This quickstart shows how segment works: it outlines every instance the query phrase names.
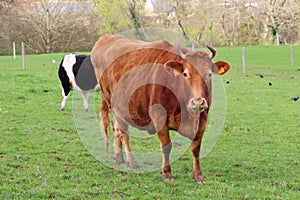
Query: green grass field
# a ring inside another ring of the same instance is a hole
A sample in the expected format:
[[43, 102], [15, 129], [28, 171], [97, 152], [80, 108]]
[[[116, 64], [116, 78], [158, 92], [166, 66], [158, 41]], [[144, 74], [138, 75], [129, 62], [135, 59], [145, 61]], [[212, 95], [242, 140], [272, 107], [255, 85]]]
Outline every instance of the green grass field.
[[[291, 66], [290, 61], [289, 46], [269, 47], [246, 47], [246, 74], [242, 74], [241, 47], [218, 48], [216, 61], [220, 59], [228, 61], [232, 66], [231, 70], [222, 77], [226, 91], [226, 118], [222, 133], [214, 149], [205, 157], [201, 159], [202, 170], [207, 182], [205, 186], [196, 184], [192, 178], [192, 156], [188, 150], [176, 161], [172, 163], [174, 181], [162, 182], [160, 171], [156, 171], [145, 173], [129, 173], [121, 172], [99, 161], [89, 153], [80, 139], [74, 121], [72, 109], [72, 94], [68, 100], [66, 108], [63, 112], [58, 111], [61, 98], [61, 88], [57, 74], [57, 70], [63, 54], [43, 55], [26, 55], [27, 70], [22, 70], [21, 57], [13, 60], [12, 56], [0, 56], [0, 81], [1, 85], [0, 110], [0, 199], [158, 199], [300, 199], [300, 142], [299, 138], [300, 130], [300, 100], [292, 102], [291, 97], [300, 96], [300, 46], [294, 47], [295, 57], [295, 66]], [[158, 139], [153, 148], [159, 149]], [[257, 74], [263, 74], [265, 78], [260, 78]], [[56, 60], [55, 65], [51, 60]], [[98, 102], [95, 109], [98, 110]]]

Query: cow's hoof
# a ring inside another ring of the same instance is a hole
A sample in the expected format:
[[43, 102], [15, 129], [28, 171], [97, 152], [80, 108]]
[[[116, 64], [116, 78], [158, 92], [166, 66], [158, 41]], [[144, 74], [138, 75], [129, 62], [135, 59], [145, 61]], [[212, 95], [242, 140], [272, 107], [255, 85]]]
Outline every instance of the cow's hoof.
[[162, 172], [162, 179], [165, 180], [169, 179], [173, 179], [172, 172], [171, 174], [171, 169], [170, 165], [166, 165], [168, 166], [163, 167]]
[[129, 164], [128, 165], [133, 168], [137, 170], [141, 168], [136, 164], [136, 162], [135, 161], [131, 161], [127, 163]]
[[90, 109], [85, 109], [85, 112], [88, 112], [89, 110]]
[[206, 182], [203, 177], [204, 176], [196, 176], [198, 177], [194, 177], [195, 182], [199, 184], [205, 185], [206, 183]]
[[162, 181], [165, 183], [172, 184], [174, 184], [174, 178], [171, 174], [171, 177], [167, 176], [169, 177], [165, 178], [164, 177], [163, 175]]
[[119, 165], [126, 163], [125, 162], [123, 158], [121, 159], [116, 159], [116, 163]]
[[115, 161], [117, 162], [116, 163], [119, 165], [124, 164], [125, 163], [124, 159], [119, 159]]
[[115, 159], [117, 164], [120, 165], [124, 163], [125, 163], [125, 161], [123, 157], [122, 153], [117, 153], [116, 155], [115, 153], [114, 159]]
[[171, 173], [166, 173], [162, 174], [162, 179], [163, 181], [167, 180], [171, 180], [174, 179]]
[[65, 109], [63, 108], [59, 108], [60, 111], [63, 111]]

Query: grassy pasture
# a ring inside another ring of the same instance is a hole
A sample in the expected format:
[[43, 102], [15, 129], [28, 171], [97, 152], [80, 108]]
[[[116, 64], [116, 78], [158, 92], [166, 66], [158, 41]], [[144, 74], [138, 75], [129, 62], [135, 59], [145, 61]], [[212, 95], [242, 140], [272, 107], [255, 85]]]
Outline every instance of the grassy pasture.
[[[212, 151], [205, 157], [201, 159], [202, 169], [207, 182], [205, 186], [195, 184], [191, 176], [192, 164], [192, 158], [189, 151], [185, 152], [179, 159], [172, 164], [172, 170], [175, 178], [173, 182], [163, 182], [159, 171], [137, 174], [120, 172], [101, 163], [90, 154], [84, 146], [77, 133], [72, 112], [72, 94], [68, 100], [66, 108], [63, 112], [58, 111], [61, 98], [61, 90], [57, 73], [58, 66], [63, 54], [43, 55], [30, 55], [26, 57], [27, 69], [23, 71], [20, 56], [14, 61], [12, 57], [0, 56], [0, 81], [1, 85], [0, 106], [0, 199], [166, 199], [299, 199], [300, 193], [300, 142], [299, 138], [300, 128], [300, 101], [291, 101], [291, 97], [300, 96], [300, 46], [295, 47], [295, 66], [290, 66], [289, 46], [268, 47], [246, 47], [246, 74], [242, 74], [241, 51], [242, 47], [218, 48], [216, 60], [225, 60], [232, 64], [232, 68], [223, 78], [226, 94], [226, 119], [220, 139]], [[255, 74], [264, 74], [262, 79]], [[55, 65], [51, 60], [56, 60]]]

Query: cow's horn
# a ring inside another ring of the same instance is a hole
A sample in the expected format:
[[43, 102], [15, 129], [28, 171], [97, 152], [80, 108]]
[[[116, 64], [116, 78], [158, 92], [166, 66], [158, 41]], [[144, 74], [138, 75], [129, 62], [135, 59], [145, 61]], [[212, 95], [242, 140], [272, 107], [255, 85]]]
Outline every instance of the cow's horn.
[[181, 51], [180, 42], [179, 38], [178, 40], [177, 38], [176, 46], [177, 52], [179, 56], [183, 59], [187, 58], [186, 57], [185, 54]]
[[213, 59], [215, 57], [216, 53], [216, 52], [215, 48], [207, 44], [206, 43], [206, 47], [211, 51], [210, 58]]

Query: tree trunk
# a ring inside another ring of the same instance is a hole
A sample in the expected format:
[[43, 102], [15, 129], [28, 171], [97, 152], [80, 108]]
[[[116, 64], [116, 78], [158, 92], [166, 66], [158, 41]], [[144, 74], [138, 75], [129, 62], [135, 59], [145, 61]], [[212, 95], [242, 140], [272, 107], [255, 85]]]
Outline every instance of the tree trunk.
[[278, 32], [276, 32], [276, 45], [279, 46], [280, 44], [280, 40]]
[[189, 40], [189, 37], [188, 37], [186, 32], [181, 22], [181, 20], [178, 20], [177, 25], [178, 23], [179, 28], [180, 28], [185, 39]]
[[131, 16], [131, 20], [133, 21], [133, 25], [136, 33], [136, 37], [141, 40], [145, 40], [145, 36], [144, 35], [141, 31], [141, 23], [140, 23], [137, 11], [137, 4], [136, 0], [132, 0], [134, 1], [128, 2], [129, 11]]

